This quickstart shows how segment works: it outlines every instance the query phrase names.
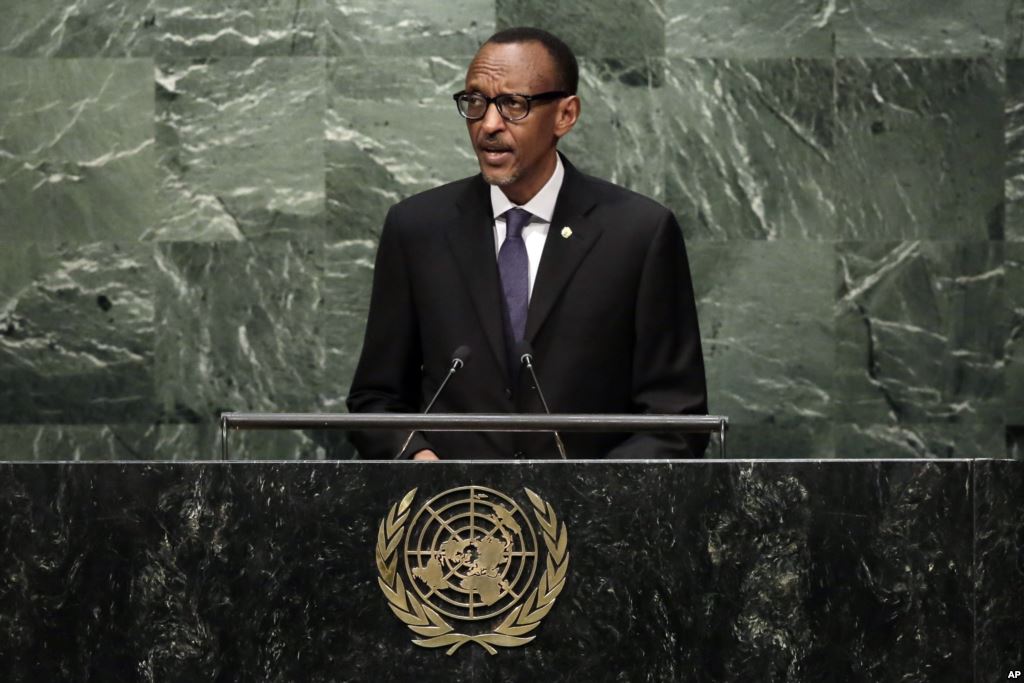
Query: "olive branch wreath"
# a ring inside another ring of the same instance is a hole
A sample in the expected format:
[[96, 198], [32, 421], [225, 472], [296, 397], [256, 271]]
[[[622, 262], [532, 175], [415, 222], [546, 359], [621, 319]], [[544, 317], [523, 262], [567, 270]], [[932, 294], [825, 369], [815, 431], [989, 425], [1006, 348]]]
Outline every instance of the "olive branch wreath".
[[378, 582], [394, 614], [414, 632], [424, 638], [411, 641], [416, 645], [427, 648], [450, 647], [445, 654], [452, 655], [465, 643], [476, 643], [493, 655], [497, 653], [496, 647], [515, 647], [524, 645], [535, 639], [535, 635], [527, 635], [537, 628], [548, 613], [564, 587], [569, 561], [567, 530], [563, 522], [559, 530], [558, 519], [552, 507], [532, 490], [524, 489], [532, 504], [547, 548], [546, 569], [539, 583], [522, 604], [516, 606], [492, 632], [474, 635], [455, 632], [454, 627], [430, 605], [419, 600], [411, 591], [407, 590], [398, 569], [398, 548], [404, 535], [411, 505], [417, 491], [415, 487], [392, 507], [379, 526], [375, 557], [379, 573]]

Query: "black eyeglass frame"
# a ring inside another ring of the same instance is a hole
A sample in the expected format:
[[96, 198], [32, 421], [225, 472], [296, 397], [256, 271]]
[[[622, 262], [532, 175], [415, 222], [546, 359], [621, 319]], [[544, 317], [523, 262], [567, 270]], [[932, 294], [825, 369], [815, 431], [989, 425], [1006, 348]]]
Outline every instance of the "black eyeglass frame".
[[[566, 91], [550, 91], [533, 95], [529, 95], [518, 93], [500, 93], [491, 98], [478, 92], [468, 92], [464, 90], [456, 93], [452, 96], [460, 115], [467, 120], [474, 121], [484, 118], [489, 107], [493, 103], [501, 117], [507, 121], [513, 122], [525, 119], [532, 109], [532, 102], [559, 99], [571, 96], [573, 94]], [[525, 99], [527, 107], [526, 111], [521, 117], [511, 118], [505, 114], [499, 101], [509, 97], [519, 97]], [[473, 95], [482, 98], [486, 104], [482, 114], [477, 117], [471, 117], [466, 114], [459, 105], [460, 99], [468, 95]]]

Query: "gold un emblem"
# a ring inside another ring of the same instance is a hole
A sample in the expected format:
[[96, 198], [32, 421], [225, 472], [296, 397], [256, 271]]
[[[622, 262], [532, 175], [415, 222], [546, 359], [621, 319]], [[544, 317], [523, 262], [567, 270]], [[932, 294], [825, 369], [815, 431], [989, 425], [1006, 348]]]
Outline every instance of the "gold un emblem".
[[532, 490], [524, 489], [543, 540], [543, 552], [530, 517], [511, 497], [492, 489], [479, 486], [453, 488], [429, 499], [409, 518], [417, 489], [413, 489], [391, 508], [380, 524], [375, 553], [381, 588], [394, 614], [418, 636], [411, 642], [425, 648], [448, 647], [448, 656], [467, 643], [477, 643], [493, 656], [499, 647], [524, 646], [536, 637], [531, 634], [550, 611], [565, 582], [569, 561], [565, 523], [560, 524], [552, 507]]

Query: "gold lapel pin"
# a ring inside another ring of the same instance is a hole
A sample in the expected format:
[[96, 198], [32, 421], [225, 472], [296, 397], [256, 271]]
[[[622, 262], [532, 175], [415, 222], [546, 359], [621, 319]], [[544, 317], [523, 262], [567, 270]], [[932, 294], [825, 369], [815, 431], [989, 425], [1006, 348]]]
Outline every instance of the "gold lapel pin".
[[566, 226], [561, 229], [561, 236], [567, 240], [573, 233], [571, 227]]

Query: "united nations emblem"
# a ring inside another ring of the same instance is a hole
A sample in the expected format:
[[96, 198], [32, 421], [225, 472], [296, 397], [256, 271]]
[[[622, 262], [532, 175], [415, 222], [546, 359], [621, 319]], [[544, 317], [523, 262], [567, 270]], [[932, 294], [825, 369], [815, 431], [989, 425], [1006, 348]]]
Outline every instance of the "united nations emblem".
[[[567, 532], [550, 505], [531, 490], [524, 489], [540, 532], [543, 551], [530, 516], [511, 497], [480, 485], [450, 489], [428, 500], [413, 515], [410, 510], [418, 489], [411, 490], [391, 508], [380, 524], [375, 553], [380, 586], [394, 614], [420, 637], [411, 642], [425, 648], [448, 647], [448, 656], [467, 643], [476, 643], [493, 655], [499, 647], [518, 647], [535, 639], [532, 634], [550, 610], [563, 588], [568, 567]], [[458, 632], [449, 620], [486, 627], [474, 634]]]

